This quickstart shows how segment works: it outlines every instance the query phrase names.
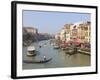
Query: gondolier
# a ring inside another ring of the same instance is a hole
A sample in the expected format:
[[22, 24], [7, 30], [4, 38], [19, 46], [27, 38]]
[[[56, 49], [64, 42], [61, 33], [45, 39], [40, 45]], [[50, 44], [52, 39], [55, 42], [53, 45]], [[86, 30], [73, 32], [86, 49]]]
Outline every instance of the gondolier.
[[44, 60], [45, 62], [46, 58], [44, 55]]

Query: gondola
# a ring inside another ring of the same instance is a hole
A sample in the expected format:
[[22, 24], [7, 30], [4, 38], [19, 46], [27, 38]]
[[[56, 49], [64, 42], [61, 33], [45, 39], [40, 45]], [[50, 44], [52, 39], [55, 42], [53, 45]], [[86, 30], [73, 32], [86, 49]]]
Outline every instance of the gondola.
[[24, 63], [46, 63], [52, 60], [52, 58], [45, 60], [34, 61], [30, 60], [23, 60]]

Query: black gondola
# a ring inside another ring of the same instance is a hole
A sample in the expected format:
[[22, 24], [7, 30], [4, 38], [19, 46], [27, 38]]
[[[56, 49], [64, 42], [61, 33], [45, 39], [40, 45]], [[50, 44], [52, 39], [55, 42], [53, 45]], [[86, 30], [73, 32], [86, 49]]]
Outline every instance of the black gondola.
[[23, 60], [24, 63], [44, 63], [48, 62], [52, 60], [52, 58], [49, 59], [36, 61], [28, 60]]

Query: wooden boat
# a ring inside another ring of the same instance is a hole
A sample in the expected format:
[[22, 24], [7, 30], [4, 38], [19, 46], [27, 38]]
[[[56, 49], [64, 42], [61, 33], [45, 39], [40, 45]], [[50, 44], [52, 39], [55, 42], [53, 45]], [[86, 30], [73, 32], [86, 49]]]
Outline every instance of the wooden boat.
[[50, 59], [42, 60], [35, 61], [29, 60], [23, 60], [24, 63], [46, 63], [52, 60], [52, 58], [48, 58]]

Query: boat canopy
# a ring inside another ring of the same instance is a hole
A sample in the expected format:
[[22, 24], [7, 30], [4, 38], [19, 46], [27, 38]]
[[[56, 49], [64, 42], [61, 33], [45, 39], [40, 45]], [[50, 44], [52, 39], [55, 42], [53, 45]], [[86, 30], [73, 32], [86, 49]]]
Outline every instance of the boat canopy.
[[35, 47], [33, 46], [29, 46], [28, 49], [28, 51], [34, 51], [35, 49]]

